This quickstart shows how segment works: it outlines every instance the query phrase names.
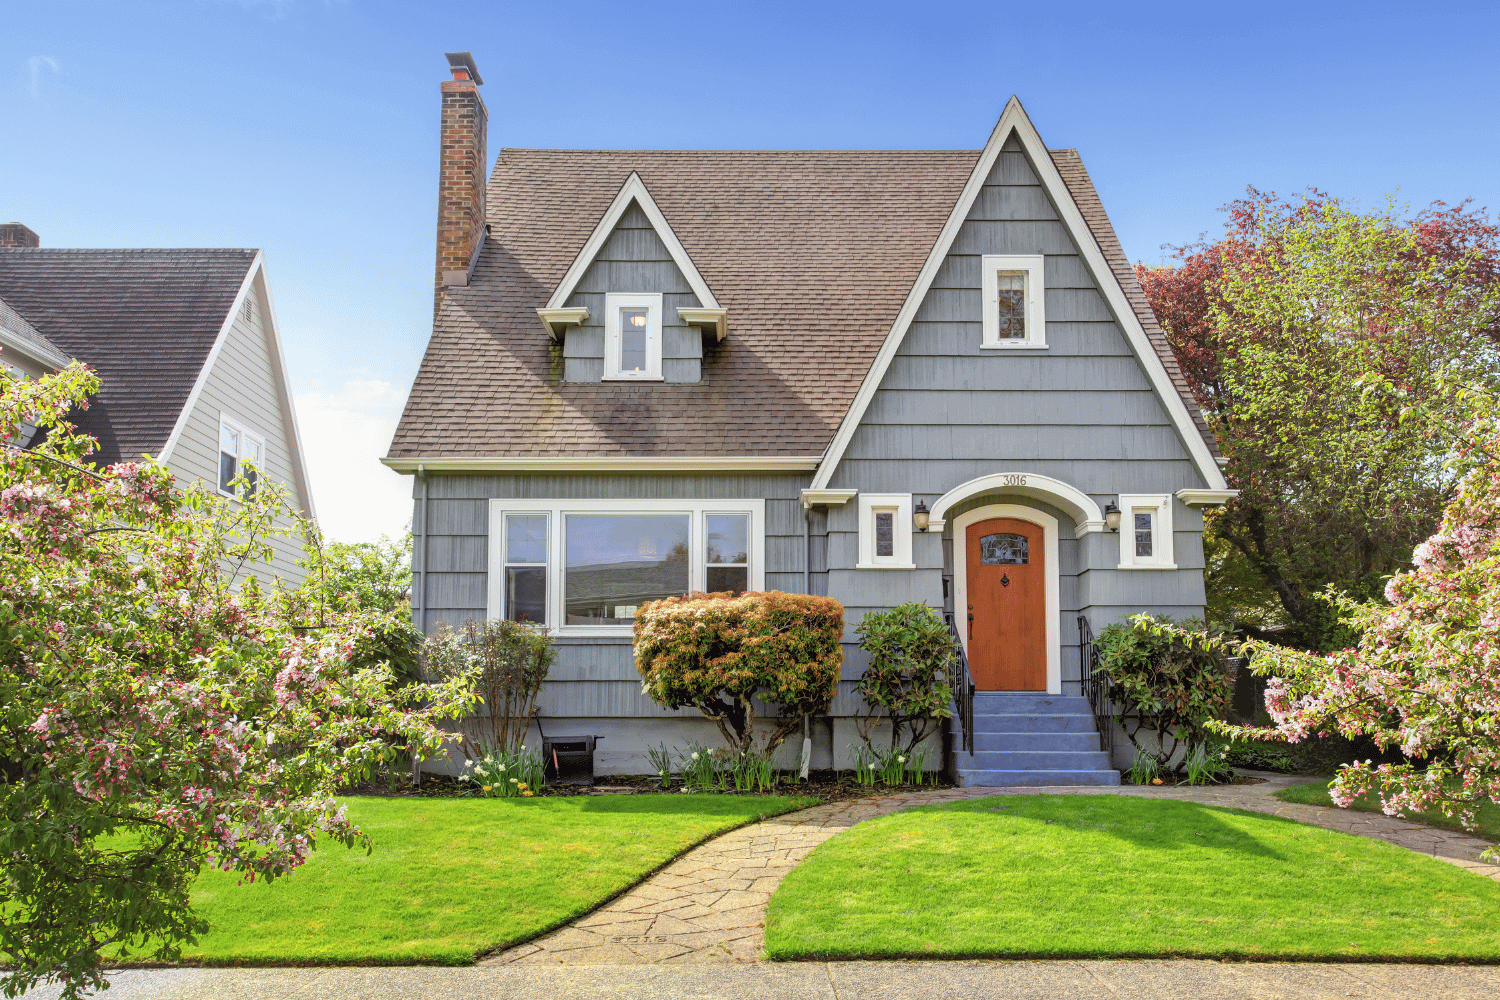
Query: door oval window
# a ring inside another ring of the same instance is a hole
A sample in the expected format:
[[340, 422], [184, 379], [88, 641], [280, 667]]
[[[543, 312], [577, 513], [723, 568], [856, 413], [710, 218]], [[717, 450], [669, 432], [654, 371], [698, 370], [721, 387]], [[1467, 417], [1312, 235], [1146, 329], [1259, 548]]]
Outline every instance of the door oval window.
[[980, 539], [980, 562], [986, 565], [1026, 565], [1029, 560], [1029, 540], [1026, 535], [1007, 533], [997, 533], [984, 536]]

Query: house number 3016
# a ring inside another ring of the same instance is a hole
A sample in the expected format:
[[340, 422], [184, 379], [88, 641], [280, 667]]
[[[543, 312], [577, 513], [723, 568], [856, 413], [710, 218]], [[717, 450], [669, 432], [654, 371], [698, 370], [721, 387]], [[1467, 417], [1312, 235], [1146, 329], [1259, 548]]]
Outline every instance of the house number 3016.
[[1003, 475], [1003, 486], [1027, 486], [1027, 475]]

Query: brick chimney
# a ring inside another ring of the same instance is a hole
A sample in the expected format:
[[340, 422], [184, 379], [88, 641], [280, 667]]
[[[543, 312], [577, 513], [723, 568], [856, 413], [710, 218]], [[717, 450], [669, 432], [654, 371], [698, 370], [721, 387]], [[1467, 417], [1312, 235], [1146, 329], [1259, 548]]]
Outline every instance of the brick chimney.
[[486, 152], [487, 110], [478, 89], [483, 83], [470, 52], [446, 53], [453, 79], [442, 82], [441, 141], [435, 300], [436, 307], [446, 286], [467, 286], [473, 262], [486, 230]]
[[23, 224], [16, 222], [0, 225], [0, 248], [40, 248], [39, 235]]

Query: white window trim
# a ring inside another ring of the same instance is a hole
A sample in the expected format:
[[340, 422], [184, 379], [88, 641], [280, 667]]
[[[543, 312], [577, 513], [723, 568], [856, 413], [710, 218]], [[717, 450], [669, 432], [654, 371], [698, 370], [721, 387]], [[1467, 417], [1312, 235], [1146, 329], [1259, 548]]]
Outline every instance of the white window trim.
[[219, 495], [237, 499], [241, 499], [237, 494], [220, 486], [220, 458], [222, 454], [223, 433], [226, 428], [233, 430], [239, 435], [240, 445], [240, 452], [236, 457], [236, 479], [240, 475], [245, 457], [245, 442], [250, 441], [259, 446], [257, 492], [260, 483], [266, 482], [268, 478], [267, 473], [268, 455], [265, 436], [251, 431], [244, 422], [228, 415], [221, 411], [219, 421], [219, 435], [216, 441], [213, 477]]
[[[888, 494], [860, 493], [858, 499], [858, 557], [855, 569], [913, 570], [912, 541], [912, 494]], [[881, 509], [894, 511], [893, 525], [894, 555], [887, 557], [875, 556], [874, 512]]]
[[[982, 257], [983, 333], [982, 349], [1046, 349], [1045, 306], [1045, 258], [1040, 255], [986, 255]], [[1000, 339], [998, 332], [998, 289], [997, 272], [1002, 270], [1026, 272], [1026, 313], [1027, 335], [1025, 339]]]
[[[1118, 568], [1124, 570], [1177, 570], [1173, 556], [1173, 543], [1172, 494], [1133, 495], [1121, 494], [1117, 500], [1121, 511], [1120, 544], [1120, 563]], [[1153, 554], [1150, 558], [1135, 556], [1134, 514], [1138, 511], [1150, 511], [1153, 515]]]
[[706, 588], [707, 514], [746, 514], [750, 516], [748, 587], [753, 591], [765, 590], [765, 501], [761, 499], [701, 500], [529, 500], [497, 499], [490, 500], [487, 616], [493, 620], [504, 616], [504, 517], [508, 514], [548, 514], [546, 615], [550, 634], [561, 637], [603, 637], [626, 638], [632, 636], [633, 626], [562, 625], [565, 603], [564, 576], [566, 515], [572, 514], [682, 514], [690, 516], [691, 559], [689, 569], [689, 590], [702, 591]]
[[[605, 320], [605, 351], [604, 380], [662, 380], [662, 319], [662, 293], [606, 293]], [[646, 370], [640, 373], [622, 371], [619, 363], [621, 339], [619, 315], [621, 308], [648, 308], [648, 321], [646, 329]]]

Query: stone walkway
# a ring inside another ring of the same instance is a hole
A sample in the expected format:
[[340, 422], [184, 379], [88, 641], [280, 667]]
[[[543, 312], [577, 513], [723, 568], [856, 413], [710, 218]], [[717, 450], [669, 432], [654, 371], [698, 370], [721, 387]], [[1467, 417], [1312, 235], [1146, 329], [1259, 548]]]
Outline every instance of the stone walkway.
[[591, 914], [551, 934], [482, 959], [480, 965], [607, 965], [737, 963], [756, 961], [763, 948], [763, 925], [769, 899], [784, 876], [819, 844], [859, 822], [921, 804], [1002, 795], [1053, 794], [1107, 794], [1183, 800], [1265, 813], [1389, 842], [1463, 867], [1500, 882], [1500, 868], [1477, 860], [1489, 843], [1469, 836], [1379, 814], [1284, 803], [1271, 793], [1308, 778], [1267, 775], [1265, 784], [1199, 787], [1076, 787], [972, 788], [926, 791], [822, 805], [738, 829], [694, 849], [635, 888]]

